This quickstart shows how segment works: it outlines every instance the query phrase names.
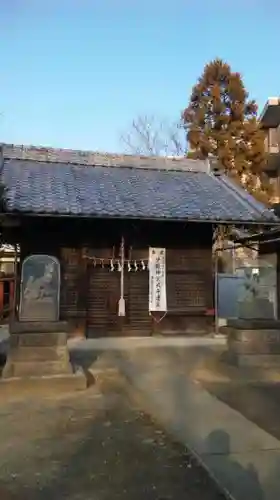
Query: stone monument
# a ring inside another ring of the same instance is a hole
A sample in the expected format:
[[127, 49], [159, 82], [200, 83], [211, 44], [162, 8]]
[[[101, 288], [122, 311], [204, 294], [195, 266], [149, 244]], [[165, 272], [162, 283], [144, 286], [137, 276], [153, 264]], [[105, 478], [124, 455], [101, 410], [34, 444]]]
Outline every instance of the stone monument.
[[67, 344], [67, 334], [68, 326], [66, 322], [59, 320], [60, 300], [60, 263], [55, 257], [47, 255], [30, 255], [22, 262], [19, 302], [18, 320], [13, 320], [10, 325], [10, 348], [7, 361], [2, 374], [2, 382], [20, 380], [25, 382], [29, 381], [33, 386], [35, 382], [45, 385], [53, 385], [81, 389], [86, 388], [86, 379], [82, 373], [74, 373], [70, 362]]
[[24, 260], [22, 267], [20, 294], [19, 321], [58, 321], [59, 317], [60, 283], [60, 266], [59, 262], [56, 258], [46, 255], [31, 255]]

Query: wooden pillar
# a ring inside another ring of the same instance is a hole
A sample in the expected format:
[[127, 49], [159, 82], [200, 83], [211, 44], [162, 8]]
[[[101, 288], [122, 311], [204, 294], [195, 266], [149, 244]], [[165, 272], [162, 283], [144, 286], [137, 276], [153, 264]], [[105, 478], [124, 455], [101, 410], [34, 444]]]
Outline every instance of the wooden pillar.
[[74, 337], [86, 338], [86, 323], [87, 301], [88, 286], [87, 271], [87, 261], [85, 257], [85, 253], [83, 249], [80, 249], [78, 254], [77, 265], [77, 274], [78, 272], [77, 281], [77, 310], [76, 327], [74, 333]]

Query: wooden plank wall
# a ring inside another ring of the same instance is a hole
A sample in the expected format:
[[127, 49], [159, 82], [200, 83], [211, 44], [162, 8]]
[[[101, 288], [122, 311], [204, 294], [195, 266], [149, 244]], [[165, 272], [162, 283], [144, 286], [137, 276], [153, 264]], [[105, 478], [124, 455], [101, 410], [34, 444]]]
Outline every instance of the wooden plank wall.
[[61, 264], [61, 319], [65, 319], [74, 324], [82, 320], [97, 334], [108, 335], [123, 335], [180, 334], [184, 335], [205, 334], [211, 326], [211, 321], [205, 314], [206, 310], [213, 308], [212, 241], [212, 230], [210, 225], [194, 225], [189, 228], [176, 224], [164, 226], [153, 224], [148, 225], [135, 223], [126, 228], [126, 258], [134, 260], [148, 259], [148, 246], [161, 246], [167, 248], [167, 291], [168, 315], [158, 324], [153, 321], [148, 311], [149, 271], [125, 272], [126, 317], [120, 320], [117, 315], [117, 306], [120, 290], [120, 273], [94, 268], [93, 262], [84, 258], [85, 247], [92, 255], [108, 258], [112, 258], [113, 244], [118, 249], [123, 228], [118, 226], [118, 221], [107, 226], [103, 221], [74, 223], [65, 220], [51, 221], [43, 227], [37, 219], [36, 225], [26, 224], [21, 231], [20, 243], [22, 248], [21, 259], [31, 253], [46, 253], [59, 257]]
[[[206, 310], [213, 308], [213, 289], [211, 249], [178, 249], [174, 250], [167, 250], [167, 296], [168, 312], [165, 319], [157, 324], [149, 314], [148, 307], [149, 283], [149, 271], [125, 271], [124, 279], [126, 306], [126, 317], [122, 319], [117, 314], [120, 291], [120, 273], [116, 271], [110, 272], [108, 267], [103, 269], [99, 266], [94, 267], [92, 263], [87, 264], [87, 308], [86, 315], [88, 328], [90, 336], [114, 335], [147, 336], [153, 333], [178, 334], [187, 334], [200, 333], [208, 328], [209, 319], [205, 315]], [[70, 280], [70, 268], [68, 278], [65, 283], [68, 299], [68, 314], [78, 314], [77, 305], [77, 298], [74, 292], [77, 280], [77, 269], [76, 267]], [[136, 250], [132, 255], [132, 260], [146, 259], [148, 255], [148, 249]], [[96, 256], [108, 256], [111, 249], [92, 249], [92, 253]]]

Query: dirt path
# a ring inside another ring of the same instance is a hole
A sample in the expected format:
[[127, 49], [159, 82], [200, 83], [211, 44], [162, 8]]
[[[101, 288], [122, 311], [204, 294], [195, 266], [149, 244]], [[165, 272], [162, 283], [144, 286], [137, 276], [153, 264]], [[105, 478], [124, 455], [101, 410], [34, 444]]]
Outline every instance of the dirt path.
[[78, 394], [57, 399], [45, 399], [5, 403], [0, 402], [0, 500], [47, 500], [51, 499], [86, 500], [142, 499], [149, 500], [220, 500], [224, 498], [218, 491], [208, 476], [193, 460], [185, 449], [174, 443], [138, 408], [130, 404], [123, 390], [123, 381], [103, 383], [102, 392], [95, 387], [82, 394]]

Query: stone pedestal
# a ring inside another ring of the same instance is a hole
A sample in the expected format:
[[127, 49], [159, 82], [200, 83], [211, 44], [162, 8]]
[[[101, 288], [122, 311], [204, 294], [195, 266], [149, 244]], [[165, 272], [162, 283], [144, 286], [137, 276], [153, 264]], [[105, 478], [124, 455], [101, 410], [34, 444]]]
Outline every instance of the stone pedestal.
[[238, 304], [238, 310], [239, 318], [246, 319], [244, 320], [250, 321], [252, 317], [253, 317], [261, 321], [264, 319], [270, 320], [274, 315], [274, 307], [272, 302], [267, 299], [261, 298], [255, 298], [251, 301], [243, 301]]
[[228, 360], [238, 366], [259, 367], [265, 368], [275, 366], [280, 368], [280, 321], [270, 320], [244, 320], [234, 320], [228, 321]]
[[70, 361], [67, 343], [67, 322], [15, 322], [10, 325], [10, 348], [6, 364], [3, 371], [1, 383], [16, 382], [21, 385], [25, 382], [31, 385], [38, 384], [43, 386], [52, 385], [66, 386], [70, 389], [86, 389], [86, 379], [83, 373], [74, 373]]

